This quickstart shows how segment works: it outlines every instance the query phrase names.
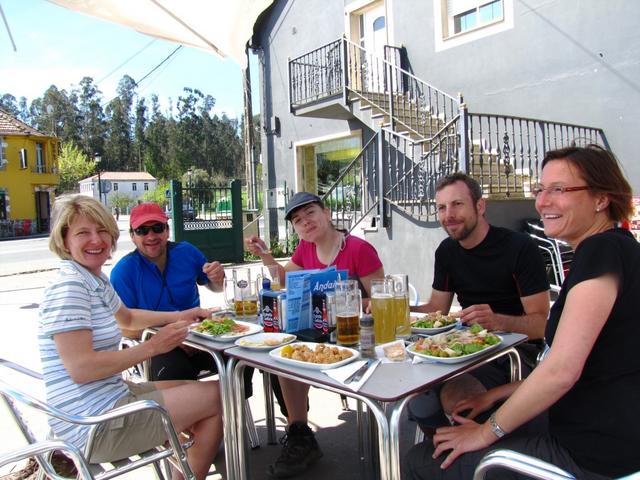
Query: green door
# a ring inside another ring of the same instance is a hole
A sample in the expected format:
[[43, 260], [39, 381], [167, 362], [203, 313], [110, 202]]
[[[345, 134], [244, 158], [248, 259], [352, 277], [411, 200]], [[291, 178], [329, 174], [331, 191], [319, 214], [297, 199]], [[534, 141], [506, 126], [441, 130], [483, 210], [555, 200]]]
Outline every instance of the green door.
[[226, 263], [241, 263], [243, 259], [243, 236], [241, 182], [237, 179], [232, 181], [228, 187], [212, 187], [208, 188], [194, 187], [183, 188], [180, 182], [173, 180], [169, 191], [171, 207], [173, 218], [173, 237], [176, 242], [186, 241], [192, 244], [202, 251], [208, 261], [218, 261]]

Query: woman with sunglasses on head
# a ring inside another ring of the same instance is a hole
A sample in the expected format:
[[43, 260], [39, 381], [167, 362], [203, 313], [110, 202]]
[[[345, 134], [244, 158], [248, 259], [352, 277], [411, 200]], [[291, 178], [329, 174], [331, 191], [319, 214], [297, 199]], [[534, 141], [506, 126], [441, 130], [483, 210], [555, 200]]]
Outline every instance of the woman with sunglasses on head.
[[[191, 431], [195, 443], [187, 452], [189, 462], [197, 478], [204, 479], [217, 452], [222, 438], [222, 407], [217, 382], [180, 381], [132, 384], [122, 380], [121, 372], [151, 357], [175, 349], [186, 337], [191, 323], [209, 315], [208, 311], [198, 308], [169, 312], [156, 312], [128, 308], [123, 304], [101, 269], [115, 250], [119, 232], [115, 219], [101, 203], [90, 197], [77, 195], [57, 198], [53, 210], [49, 248], [62, 259], [60, 270], [45, 291], [40, 307], [39, 344], [48, 401], [68, 414], [95, 415], [138, 400], [154, 400], [168, 410], [177, 431]], [[123, 424], [112, 422], [109, 427], [97, 431], [93, 449], [85, 454], [91, 463], [114, 461], [145, 451], [166, 441], [161, 419], [157, 414], [144, 411], [127, 417]], [[57, 436], [85, 450], [89, 426], [72, 426], [53, 418], [50, 423]], [[163, 327], [150, 340], [130, 348], [119, 350], [120, 328], [143, 329], [150, 326]]]
[[[136, 249], [121, 259], [112, 270], [110, 280], [124, 304], [131, 308], [139, 308], [157, 311], [173, 311], [187, 309], [201, 305], [198, 285], [202, 285], [215, 292], [222, 292], [224, 279], [224, 268], [218, 261], [209, 262], [199, 249], [187, 242], [169, 242], [169, 228], [167, 215], [159, 205], [154, 203], [142, 203], [132, 209], [130, 217], [130, 235]], [[183, 347], [178, 348], [152, 358], [150, 364], [150, 380], [195, 380], [200, 372], [204, 370], [211, 371], [215, 369], [215, 363], [209, 353]], [[140, 338], [141, 332], [124, 330], [122, 335], [135, 339]]]
[[[415, 446], [408, 455], [406, 478], [471, 478], [476, 465], [489, 448], [507, 448], [539, 458], [568, 471], [579, 479], [599, 479], [625, 476], [640, 470], [640, 456], [636, 450], [640, 440], [640, 418], [633, 407], [640, 403], [640, 358], [637, 354], [637, 342], [640, 337], [640, 323], [636, 319], [640, 306], [640, 245], [627, 230], [617, 228], [616, 224], [629, 218], [632, 213], [631, 188], [613, 154], [599, 147], [589, 146], [585, 148], [574, 147], [548, 152], [542, 163], [541, 183], [535, 188], [536, 208], [543, 220], [545, 235], [568, 242], [575, 251], [570, 271], [552, 308], [546, 330], [546, 339], [550, 348], [543, 362], [522, 382], [505, 385], [461, 402], [455, 407], [453, 418], [459, 425], [437, 429], [432, 445], [426, 442]], [[519, 427], [548, 409], [549, 429], [536, 437], [519, 433]], [[504, 401], [486, 423], [473, 422], [476, 415]], [[513, 474], [507, 478], [526, 478]]]
[[[290, 222], [301, 240], [290, 260], [284, 267], [280, 266], [280, 278], [283, 285], [285, 280], [285, 272], [307, 269], [325, 268], [334, 264], [338, 269], [348, 270], [349, 278], [357, 279], [361, 286], [363, 299], [370, 296], [371, 283], [373, 279], [384, 278], [383, 266], [374, 247], [364, 240], [350, 235], [345, 231], [337, 230], [331, 221], [331, 212], [317, 195], [307, 192], [298, 192], [289, 201], [284, 218]], [[309, 385], [284, 378], [279, 378], [286, 409], [288, 425], [286, 440], [282, 453], [273, 465], [269, 466], [269, 475], [278, 478], [284, 478], [301, 472], [323, 455], [307, 422], [307, 404]], [[265, 265], [278, 265], [263, 240], [253, 236], [246, 241], [248, 251], [260, 257]]]

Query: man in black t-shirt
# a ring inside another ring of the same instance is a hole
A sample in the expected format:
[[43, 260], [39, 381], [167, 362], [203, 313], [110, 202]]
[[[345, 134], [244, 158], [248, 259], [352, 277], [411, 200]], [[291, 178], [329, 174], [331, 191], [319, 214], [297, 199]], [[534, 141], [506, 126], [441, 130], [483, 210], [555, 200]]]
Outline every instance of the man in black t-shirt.
[[[472, 178], [460, 172], [443, 178], [436, 188], [436, 204], [439, 222], [450, 237], [442, 241], [435, 254], [434, 278], [429, 302], [418, 307], [412, 307], [412, 311], [429, 312], [438, 310], [448, 314], [455, 294], [462, 308], [461, 321], [468, 325], [477, 323], [490, 330], [524, 333], [532, 340], [543, 339], [549, 308], [549, 287], [543, 261], [537, 247], [527, 235], [490, 225], [484, 217], [486, 205], [479, 184]], [[493, 363], [445, 383], [440, 392], [441, 407], [447, 414], [461, 400], [508, 381], [508, 360]], [[411, 404], [411, 411], [417, 419], [430, 417], [441, 409], [436, 394], [428, 393], [431, 400], [420, 398]], [[432, 421], [424, 421], [428, 426], [437, 427]], [[437, 417], [444, 420], [441, 412]], [[522, 373], [528, 373], [525, 366]]]

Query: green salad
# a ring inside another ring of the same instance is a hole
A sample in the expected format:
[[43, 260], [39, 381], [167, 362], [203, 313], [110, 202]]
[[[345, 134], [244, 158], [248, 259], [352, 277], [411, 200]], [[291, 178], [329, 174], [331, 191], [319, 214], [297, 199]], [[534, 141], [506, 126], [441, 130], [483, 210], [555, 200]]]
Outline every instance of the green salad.
[[200, 324], [194, 328], [194, 330], [201, 333], [205, 333], [211, 335], [221, 335], [233, 331], [237, 324], [232, 318], [228, 317], [224, 317], [220, 320], [205, 320]]
[[417, 328], [439, 328], [454, 324], [457, 322], [457, 318], [450, 315], [444, 315], [439, 311], [429, 313], [423, 318], [417, 319], [412, 323], [412, 327]]
[[458, 357], [472, 354], [485, 349], [493, 345], [500, 343], [500, 338], [489, 332], [478, 324], [474, 324], [469, 330], [458, 330], [450, 333], [446, 333], [422, 339], [415, 343], [414, 348], [415, 352], [435, 357]]

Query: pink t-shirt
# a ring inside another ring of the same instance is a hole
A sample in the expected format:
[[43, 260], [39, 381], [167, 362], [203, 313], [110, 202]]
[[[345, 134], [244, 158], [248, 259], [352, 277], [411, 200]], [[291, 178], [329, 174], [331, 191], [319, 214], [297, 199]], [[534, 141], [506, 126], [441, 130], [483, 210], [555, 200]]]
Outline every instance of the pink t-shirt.
[[[336, 258], [332, 263], [340, 270], [348, 270], [349, 278], [358, 279], [371, 274], [383, 266], [374, 247], [368, 241], [347, 234], [346, 239], [345, 248], [339, 252]], [[291, 261], [297, 265], [304, 269], [322, 269], [328, 266], [321, 263], [318, 258], [316, 251], [316, 246], [314, 243], [301, 240], [293, 254]]]

